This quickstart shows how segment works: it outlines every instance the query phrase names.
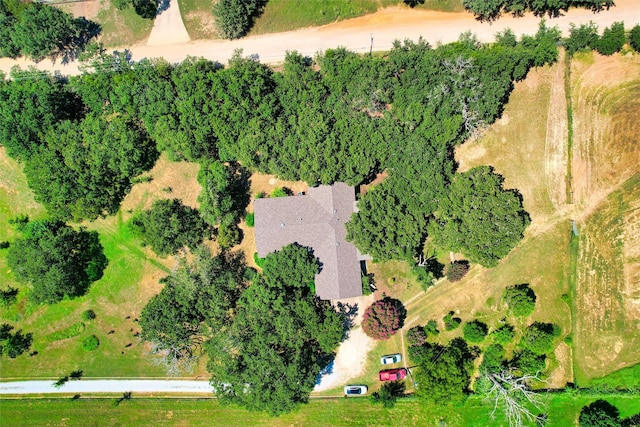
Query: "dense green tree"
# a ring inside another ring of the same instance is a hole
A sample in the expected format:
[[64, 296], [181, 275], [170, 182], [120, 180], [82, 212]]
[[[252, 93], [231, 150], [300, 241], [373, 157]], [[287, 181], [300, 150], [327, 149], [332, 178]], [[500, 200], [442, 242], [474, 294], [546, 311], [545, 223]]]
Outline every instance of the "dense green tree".
[[497, 329], [492, 332], [491, 335], [496, 343], [503, 345], [506, 345], [513, 341], [515, 335], [515, 331], [513, 326], [508, 324], [504, 324], [504, 325]]
[[559, 16], [570, 8], [575, 7], [581, 7], [596, 12], [608, 9], [614, 5], [614, 0], [463, 0], [463, 4], [465, 8], [475, 15], [478, 20], [485, 21], [492, 21], [498, 18], [504, 13], [509, 13], [515, 16], [522, 16], [528, 12], [532, 12], [537, 16], [544, 16], [555, 17]]
[[550, 353], [554, 348], [555, 339], [559, 336], [560, 332], [559, 328], [555, 325], [550, 323], [535, 322], [526, 329], [522, 338], [519, 344], [520, 348], [526, 349], [538, 355], [544, 355]]
[[171, 77], [175, 90], [174, 108], [176, 114], [168, 114], [159, 118], [154, 135], [158, 144], [158, 149], [166, 151], [171, 159], [195, 161], [202, 159], [217, 160], [216, 134], [213, 129], [212, 112], [217, 109], [217, 104], [211, 96], [214, 87], [220, 83], [220, 78], [215, 74], [223, 68], [221, 64], [212, 62], [203, 58], [193, 58], [189, 57], [175, 67]]
[[381, 260], [395, 259], [400, 260], [412, 259], [420, 250], [424, 242], [427, 222], [423, 212], [416, 213], [410, 212], [409, 208], [400, 201], [390, 186], [383, 183], [367, 192], [360, 200], [358, 204], [359, 212], [353, 215], [351, 221], [346, 224], [347, 232], [347, 240], [352, 241], [361, 251]]
[[536, 296], [534, 291], [530, 288], [528, 284], [521, 284], [507, 287], [503, 293], [503, 300], [507, 305], [510, 312], [517, 317], [527, 317], [535, 310]]
[[621, 426], [621, 421], [619, 415], [619, 411], [615, 406], [604, 400], [600, 399], [582, 408], [578, 420], [579, 427], [617, 427]]
[[640, 52], [640, 24], [638, 24], [631, 29], [629, 37], [629, 41], [631, 46], [636, 52]]
[[162, 291], [150, 300], [142, 311], [139, 322], [143, 339], [155, 343], [161, 349], [169, 351], [170, 357], [177, 359], [193, 356], [202, 340], [212, 333], [206, 331], [217, 331], [224, 327], [229, 321], [242, 290], [246, 286], [244, 278], [246, 266], [241, 255], [228, 252], [223, 252], [213, 258], [206, 247], [199, 247], [194, 253], [193, 260], [187, 261], [182, 257], [179, 266], [170, 275], [161, 280], [164, 285]]
[[502, 345], [498, 344], [492, 344], [487, 347], [483, 354], [483, 358], [480, 367], [480, 371], [483, 372], [493, 373], [502, 371], [504, 369], [505, 355], [505, 351]]
[[6, 148], [8, 155], [18, 160], [27, 161], [44, 141], [45, 133], [57, 123], [63, 120], [81, 117], [82, 104], [76, 95], [67, 89], [63, 82], [47, 73], [33, 69], [25, 70], [14, 68], [10, 74], [10, 80], [3, 80], [0, 84], [0, 141]]
[[626, 41], [626, 37], [623, 22], [615, 22], [609, 27], [605, 28], [602, 35], [596, 44], [596, 48], [599, 53], [605, 55], [611, 55], [621, 50]]
[[532, 375], [537, 376], [546, 369], [546, 356], [537, 354], [527, 349], [517, 350], [508, 364], [510, 368], [520, 375]]
[[29, 350], [32, 342], [32, 333], [23, 334], [22, 330], [18, 330], [12, 334], [11, 332], [14, 328], [10, 325], [5, 323], [0, 326], [0, 356], [6, 355], [11, 358], [15, 358], [20, 355]]
[[184, 205], [177, 199], [164, 199], [155, 201], [150, 209], [137, 214], [131, 219], [130, 226], [133, 232], [151, 247], [153, 251], [159, 255], [164, 256], [177, 253], [182, 248], [187, 247], [194, 249], [202, 242], [210, 230], [199, 215], [198, 210]]
[[226, 165], [220, 162], [202, 162], [197, 179], [202, 188], [198, 201], [200, 205], [200, 213], [205, 221], [210, 225], [223, 224], [228, 227], [232, 224], [237, 224], [244, 216], [245, 210], [249, 202], [249, 194], [250, 176], [249, 172], [236, 162], [231, 162]]
[[219, 0], [213, 7], [213, 12], [218, 29], [224, 38], [235, 39], [242, 37], [248, 33], [253, 23], [254, 18], [260, 14], [267, 0]]
[[485, 338], [488, 332], [488, 326], [484, 323], [478, 320], [474, 320], [465, 324], [463, 328], [463, 335], [466, 340], [471, 343], [477, 343], [482, 342]]
[[32, 2], [21, 11], [19, 17], [14, 16], [15, 21], [5, 20], [6, 24], [14, 24], [9, 31], [5, 30], [5, 35], [9, 35], [12, 47], [8, 50], [10, 54], [15, 54], [18, 49], [21, 54], [38, 62], [49, 56], [56, 57], [61, 55], [69, 57], [75, 55], [76, 51], [81, 50], [88, 41], [99, 33], [99, 26], [94, 23], [83, 18], [76, 18], [60, 9], [42, 3]]
[[446, 346], [442, 347], [438, 345], [425, 345], [426, 351], [421, 356], [416, 370], [413, 375], [415, 380], [419, 385], [417, 392], [418, 396], [426, 401], [438, 404], [461, 403], [466, 399], [472, 371], [474, 356], [464, 340], [455, 339]]
[[516, 191], [502, 189], [502, 177], [494, 173], [490, 167], [483, 166], [475, 168], [455, 176], [449, 188], [449, 194], [441, 201], [436, 219], [430, 223], [430, 232], [436, 243], [446, 249], [464, 253], [470, 260], [488, 267], [494, 266], [515, 247], [522, 237], [524, 230], [530, 222], [528, 214], [523, 210], [521, 197]]
[[97, 231], [89, 232], [81, 228], [77, 231], [61, 222], [43, 221], [31, 221], [25, 230], [23, 238], [16, 240], [9, 250], [7, 261], [18, 281], [31, 284], [32, 288], [28, 295], [31, 300], [37, 303], [55, 303], [65, 298], [73, 298], [85, 294], [91, 283], [100, 278], [107, 264], [107, 260], [103, 253], [103, 248], [99, 241]]
[[115, 115], [108, 118], [103, 118], [90, 114], [81, 123], [66, 121], [48, 131], [46, 138], [46, 146], [42, 146], [26, 165], [25, 172], [29, 185], [34, 191], [36, 200], [45, 205], [50, 215], [63, 220], [71, 219], [78, 221], [85, 219], [93, 220], [101, 216], [114, 213], [120, 208], [120, 203], [131, 187], [133, 178], [152, 167], [157, 157], [154, 145], [144, 130], [135, 122], [124, 116]]
[[565, 39], [565, 47], [569, 55], [573, 55], [577, 52], [582, 51], [592, 50], [596, 48], [599, 40], [598, 27], [595, 23], [591, 22], [587, 24], [581, 24], [578, 28], [574, 24], [570, 24], [570, 29], [569, 31], [570, 35], [568, 39]]
[[237, 403], [251, 410], [262, 410], [277, 414], [290, 411], [300, 403], [306, 402], [321, 369], [325, 367], [337, 345], [343, 336], [343, 317], [326, 301], [319, 300], [312, 292], [309, 283], [313, 281], [318, 269], [317, 259], [309, 261], [310, 253], [307, 248], [291, 245], [266, 256], [264, 270], [242, 294], [232, 321], [228, 328], [213, 337], [207, 344], [210, 361], [207, 367], [212, 376], [211, 382], [220, 401]]

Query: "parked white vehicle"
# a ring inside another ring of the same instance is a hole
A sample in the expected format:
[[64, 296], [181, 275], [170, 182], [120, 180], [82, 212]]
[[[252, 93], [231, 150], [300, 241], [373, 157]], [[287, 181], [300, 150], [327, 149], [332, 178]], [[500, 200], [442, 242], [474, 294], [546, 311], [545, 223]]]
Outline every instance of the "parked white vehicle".
[[401, 354], [397, 353], [395, 354], [382, 356], [380, 360], [382, 365], [392, 364], [400, 362], [402, 358]]
[[348, 385], [344, 387], [344, 391], [345, 395], [364, 395], [368, 392], [368, 387], [365, 385]]

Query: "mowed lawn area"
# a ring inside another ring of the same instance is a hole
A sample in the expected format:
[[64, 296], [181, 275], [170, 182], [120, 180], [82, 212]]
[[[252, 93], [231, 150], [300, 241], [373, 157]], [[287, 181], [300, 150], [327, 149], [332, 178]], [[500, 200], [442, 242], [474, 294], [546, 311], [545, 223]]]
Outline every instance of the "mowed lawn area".
[[[437, 407], [410, 399], [400, 400], [393, 409], [386, 409], [379, 405], [373, 405], [365, 398], [312, 399], [308, 404], [291, 413], [275, 418], [262, 413], [250, 412], [236, 406], [222, 406], [214, 400], [186, 399], [155, 399], [133, 398], [114, 406], [114, 399], [80, 399], [0, 400], [0, 411], [3, 415], [2, 425], [39, 426], [47, 425], [82, 426], [138, 426], [142, 425], [235, 426], [257, 425], [286, 426], [430, 426], [441, 425], [467, 427], [497, 427], [506, 425], [506, 421], [499, 416], [493, 420], [490, 415], [491, 408], [478, 398], [471, 398], [461, 407]], [[640, 400], [632, 396], [616, 395], [570, 396], [565, 394], [548, 394], [544, 398], [549, 413], [548, 426], [570, 426], [574, 424], [582, 407], [600, 398], [605, 399], [619, 408], [621, 417], [627, 417], [640, 412]]]

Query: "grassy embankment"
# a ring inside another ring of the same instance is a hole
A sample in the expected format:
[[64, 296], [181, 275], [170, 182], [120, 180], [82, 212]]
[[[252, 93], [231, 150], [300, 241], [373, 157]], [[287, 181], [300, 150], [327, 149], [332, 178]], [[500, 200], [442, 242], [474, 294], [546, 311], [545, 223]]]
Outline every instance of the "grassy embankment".
[[[289, 31], [307, 27], [323, 25], [376, 12], [384, 7], [397, 6], [409, 8], [400, 0], [360, 0], [356, 1], [342, 0], [305, 0], [303, 5], [297, 1], [291, 0], [269, 0], [261, 16], [257, 18], [249, 34], [254, 35]], [[181, 14], [187, 31], [192, 39], [209, 39], [216, 38], [214, 18], [211, 13], [213, 0], [179, 0]], [[422, 4], [415, 9], [455, 12], [463, 11], [461, 0], [427, 0]]]

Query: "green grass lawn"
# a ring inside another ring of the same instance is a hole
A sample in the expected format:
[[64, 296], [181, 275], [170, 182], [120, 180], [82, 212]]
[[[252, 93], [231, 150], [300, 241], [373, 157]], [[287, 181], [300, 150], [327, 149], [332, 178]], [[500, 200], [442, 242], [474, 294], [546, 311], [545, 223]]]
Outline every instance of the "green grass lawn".
[[108, 2], [108, 7], [102, 9], [97, 15], [96, 20], [102, 27], [102, 32], [99, 40], [103, 43], [105, 47], [111, 47], [130, 46], [145, 41], [149, 35], [154, 21], [150, 19], [144, 19], [137, 15], [132, 7], [128, 7], [123, 10], [118, 10], [112, 3], [107, 0], [99, 0], [102, 2]]
[[[80, 369], [85, 377], [165, 377], [166, 370], [149, 355], [149, 348], [135, 334], [140, 331], [136, 318], [150, 297], [161, 289], [158, 280], [168, 274], [175, 263], [174, 258], [160, 259], [147, 248], [142, 248], [139, 241], [131, 236], [123, 220], [121, 211], [117, 215], [83, 224], [89, 229], [98, 231], [109, 263], [102, 278], [91, 285], [87, 294], [72, 300], [65, 300], [53, 305], [32, 305], [27, 298], [29, 287], [15, 282], [6, 263], [7, 250], [0, 250], [0, 273], [3, 284], [20, 288], [17, 302], [8, 308], [0, 308], [0, 319], [33, 334], [32, 352], [38, 352], [32, 356], [24, 354], [14, 359], [2, 360], [1, 378], [56, 378]], [[20, 165], [6, 156], [5, 151], [0, 149], [0, 240], [12, 240], [20, 236], [7, 221], [19, 213], [28, 214], [30, 218], [42, 218], [45, 214], [44, 209], [35, 202]], [[158, 187], [169, 186], [178, 187], [177, 182], [192, 182], [193, 186], [183, 184], [181, 190], [177, 190], [171, 195], [185, 199], [195, 199], [198, 190], [196, 181], [197, 165], [160, 160], [152, 172], [162, 176], [150, 183], [138, 184], [125, 200], [125, 216], [132, 215], [128, 212], [150, 203], [160, 194]], [[94, 320], [84, 321], [85, 327], [79, 334], [66, 339], [52, 340], [52, 335], [82, 321], [81, 314], [88, 309], [93, 309], [97, 316]], [[82, 339], [95, 334], [101, 342], [99, 348], [91, 353], [81, 349]], [[195, 369], [193, 376], [204, 372], [203, 363]]]
[[398, 4], [398, 0], [362, 0], [358, 1], [340, 0], [306, 0], [303, 7], [300, 2], [292, 0], [269, 0], [262, 15], [257, 19], [250, 33], [252, 35], [288, 31], [306, 27], [322, 25], [337, 21], [356, 17], [375, 12], [378, 8], [391, 5]]
[[[49, 425], [80, 426], [138, 426], [142, 425], [235, 426], [257, 425], [282, 426], [435, 426], [440, 425], [470, 427], [505, 426], [505, 421], [500, 415], [494, 419], [490, 418], [491, 405], [487, 405], [482, 399], [471, 397], [463, 406], [457, 407], [428, 405], [413, 399], [400, 400], [393, 409], [385, 409], [380, 405], [373, 405], [365, 398], [314, 399], [294, 412], [276, 418], [260, 413], [250, 412], [235, 406], [223, 406], [212, 399], [156, 399], [134, 398], [114, 406], [113, 399], [47, 399], [1, 400], [2, 425], [38, 426]], [[627, 417], [640, 412], [640, 399], [634, 396], [616, 395], [573, 396], [566, 394], [550, 394], [544, 397], [549, 416], [548, 427], [565, 427], [573, 425], [582, 407], [600, 398], [604, 399], [619, 408], [621, 417]]]

